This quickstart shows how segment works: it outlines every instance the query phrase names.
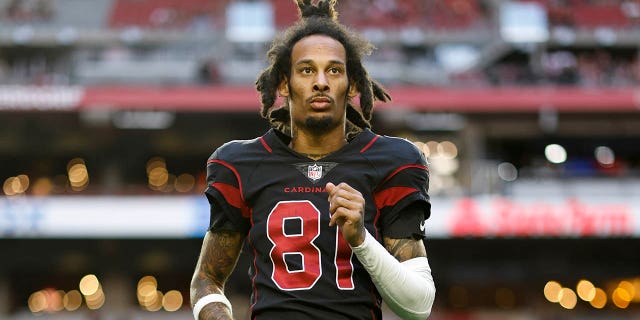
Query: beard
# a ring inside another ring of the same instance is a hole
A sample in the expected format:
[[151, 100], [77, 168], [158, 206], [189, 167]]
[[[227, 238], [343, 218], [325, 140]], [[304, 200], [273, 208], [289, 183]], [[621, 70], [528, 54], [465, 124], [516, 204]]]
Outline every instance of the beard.
[[305, 119], [305, 127], [310, 131], [316, 134], [320, 134], [328, 132], [337, 127], [339, 123], [335, 121], [331, 116], [324, 116], [319, 118], [315, 117], [309, 117]]

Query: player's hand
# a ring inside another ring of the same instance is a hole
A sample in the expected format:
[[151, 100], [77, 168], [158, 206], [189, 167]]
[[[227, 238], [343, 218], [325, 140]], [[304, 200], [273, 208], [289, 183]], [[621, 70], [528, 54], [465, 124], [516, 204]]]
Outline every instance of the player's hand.
[[337, 225], [342, 233], [344, 239], [353, 247], [360, 245], [365, 240], [364, 215], [365, 201], [361, 193], [345, 183], [340, 183], [337, 186], [330, 182], [326, 184], [326, 189], [329, 195], [328, 199], [329, 203], [329, 210], [331, 217], [329, 225], [333, 226]]

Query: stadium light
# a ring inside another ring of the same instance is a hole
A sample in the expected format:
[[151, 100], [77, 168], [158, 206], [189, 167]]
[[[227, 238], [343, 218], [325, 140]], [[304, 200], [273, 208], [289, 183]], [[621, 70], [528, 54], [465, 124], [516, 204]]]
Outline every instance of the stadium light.
[[500, 24], [500, 34], [504, 41], [512, 43], [538, 43], [548, 41], [549, 35], [547, 14], [545, 10], [540, 4], [531, 2], [526, 3], [522, 2], [504, 2], [500, 4], [499, 20]]

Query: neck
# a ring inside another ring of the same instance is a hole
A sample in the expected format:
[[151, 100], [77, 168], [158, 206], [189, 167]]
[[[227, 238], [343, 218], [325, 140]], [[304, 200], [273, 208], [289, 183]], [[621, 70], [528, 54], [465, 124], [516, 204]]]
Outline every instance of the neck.
[[289, 145], [293, 150], [314, 160], [320, 159], [338, 150], [347, 143], [344, 127], [340, 126], [336, 129], [322, 134], [312, 133], [293, 127], [292, 130], [292, 138]]

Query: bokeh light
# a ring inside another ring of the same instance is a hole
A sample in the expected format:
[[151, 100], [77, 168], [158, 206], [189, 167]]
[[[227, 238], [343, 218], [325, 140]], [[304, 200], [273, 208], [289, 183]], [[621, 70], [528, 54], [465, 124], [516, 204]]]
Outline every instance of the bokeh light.
[[607, 296], [604, 290], [600, 288], [596, 288], [594, 297], [590, 302], [591, 306], [597, 309], [601, 309], [605, 307], [607, 302]]
[[85, 296], [85, 300], [88, 308], [92, 310], [95, 310], [101, 308], [104, 304], [106, 300], [106, 298], [103, 291], [101, 287], [99, 287], [97, 291], [94, 294]]
[[623, 288], [619, 287], [612, 292], [611, 299], [615, 306], [619, 308], [624, 309], [628, 307], [632, 299], [632, 298], [629, 292]]
[[79, 286], [80, 291], [83, 295], [88, 296], [95, 294], [98, 290], [100, 286], [100, 284], [96, 276], [92, 274], [88, 274], [83, 277], [80, 281]]
[[82, 297], [81, 293], [77, 290], [71, 290], [65, 294], [63, 298], [63, 302], [64, 308], [68, 311], [74, 311], [78, 309], [82, 304]]
[[439, 143], [436, 141], [428, 141], [424, 146], [424, 151], [425, 155], [429, 158], [435, 158], [437, 155], [438, 157], [438, 147]]
[[74, 158], [68, 162], [67, 167], [67, 173], [70, 186], [73, 191], [82, 191], [86, 189], [89, 184], [89, 174], [84, 160], [80, 158]]
[[32, 313], [35, 313], [44, 311], [47, 309], [48, 305], [47, 297], [43, 291], [38, 291], [31, 294], [28, 300], [28, 307]]
[[596, 288], [590, 281], [583, 279], [578, 282], [578, 283], [576, 287], [576, 291], [578, 295], [579, 298], [583, 300], [589, 302], [587, 301], [591, 301], [595, 298], [596, 292]]
[[49, 300], [49, 310], [53, 312], [57, 312], [62, 310], [64, 309], [63, 300], [64, 295], [65, 297], [65, 292], [61, 290], [48, 290]]
[[458, 153], [458, 149], [456, 145], [453, 142], [449, 141], [444, 141], [440, 143], [437, 146], [438, 155], [446, 159], [453, 159], [457, 157]]
[[158, 295], [159, 291], [157, 289], [157, 281], [155, 277], [151, 276], [144, 276], [138, 281], [137, 290], [137, 296], [140, 306], [149, 311], [158, 310], [162, 307], [162, 296]]
[[622, 280], [618, 285], [618, 288], [624, 289], [629, 295], [629, 301], [633, 301], [635, 298], [635, 296], [639, 294], [636, 290], [635, 285], [631, 282], [626, 280]]
[[65, 297], [65, 292], [61, 290], [56, 290], [51, 288], [47, 288], [33, 293], [29, 296], [27, 304], [29, 309], [32, 313], [47, 312], [56, 312], [60, 311], [64, 309], [63, 300], [64, 295]]
[[172, 312], [176, 311], [180, 309], [183, 303], [183, 297], [181, 293], [179, 291], [175, 290], [171, 290], [165, 293], [163, 297], [162, 304], [163, 308], [167, 311]]
[[544, 153], [547, 160], [552, 163], [557, 164], [563, 163], [565, 162], [567, 158], [567, 154], [565, 148], [560, 145], [556, 144], [550, 144], [545, 147], [545, 149]]
[[24, 174], [17, 175], [19, 176], [10, 177], [5, 180], [3, 184], [3, 191], [5, 195], [10, 196], [20, 195], [25, 193], [29, 187], [30, 183], [30, 180], [28, 176]]
[[148, 178], [148, 185], [150, 189], [157, 191], [163, 191], [169, 183], [170, 178], [169, 173], [166, 167], [166, 162], [163, 158], [157, 157], [152, 157], [147, 163], [146, 170]]
[[101, 308], [104, 304], [106, 300], [102, 287], [97, 277], [93, 274], [88, 274], [83, 277], [80, 281], [79, 286], [80, 291], [84, 296], [86, 304], [89, 309], [94, 310]]
[[572, 289], [568, 288], [562, 288], [559, 293], [558, 296], [558, 302], [563, 308], [568, 309], [574, 309], [577, 303], [577, 297], [575, 293]]
[[497, 168], [498, 174], [499, 177], [503, 180], [509, 182], [514, 181], [517, 179], [518, 175], [518, 171], [516, 167], [512, 164], [508, 162], [504, 162], [499, 164]]
[[634, 289], [635, 294], [632, 300], [632, 301], [636, 303], [640, 302], [640, 277], [637, 277], [633, 279], [632, 282]]
[[154, 293], [149, 296], [149, 300], [147, 300], [144, 306], [146, 310], [151, 311], [153, 312], [158, 311], [162, 308], [164, 295], [161, 291], [155, 291]]
[[606, 146], [600, 146], [595, 148], [594, 155], [597, 162], [601, 165], [605, 166], [605, 167], [613, 165], [615, 161], [615, 155], [612, 149]]
[[544, 295], [547, 300], [551, 302], [556, 303], [559, 301], [559, 295], [562, 288], [562, 287], [558, 282], [554, 281], [549, 281], [545, 284], [544, 291]]

